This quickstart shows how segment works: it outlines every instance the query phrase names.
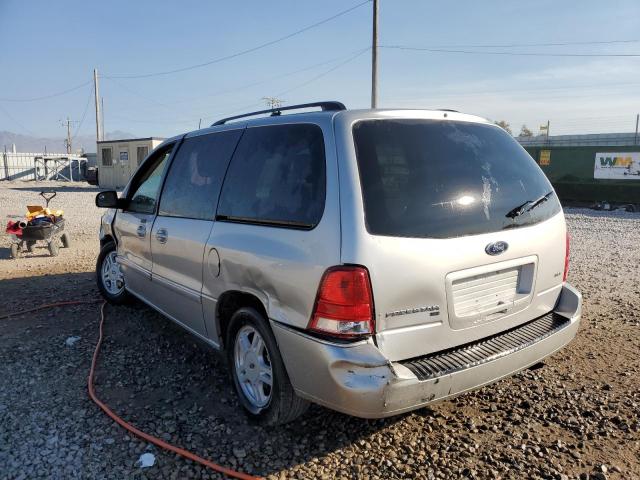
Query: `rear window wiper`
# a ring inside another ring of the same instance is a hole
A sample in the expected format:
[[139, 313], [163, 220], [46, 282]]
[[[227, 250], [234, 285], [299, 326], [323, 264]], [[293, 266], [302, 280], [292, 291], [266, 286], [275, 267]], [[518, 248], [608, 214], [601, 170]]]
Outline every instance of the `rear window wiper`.
[[515, 218], [521, 215], [530, 211], [538, 206], [548, 200], [550, 196], [555, 192], [552, 190], [546, 194], [534, 200], [528, 200], [521, 205], [518, 206], [509, 211], [505, 216], [509, 218]]

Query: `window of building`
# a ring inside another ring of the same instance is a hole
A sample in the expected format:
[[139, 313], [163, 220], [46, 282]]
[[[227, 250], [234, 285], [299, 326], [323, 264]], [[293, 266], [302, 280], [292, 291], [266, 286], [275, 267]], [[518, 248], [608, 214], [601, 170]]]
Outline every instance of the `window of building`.
[[138, 167], [140, 165], [141, 165], [142, 161], [147, 157], [149, 150], [148, 146], [138, 146], [137, 149], [137, 158], [136, 158]]
[[112, 150], [111, 146], [106, 148], [101, 148], [102, 156], [102, 166], [113, 166]]

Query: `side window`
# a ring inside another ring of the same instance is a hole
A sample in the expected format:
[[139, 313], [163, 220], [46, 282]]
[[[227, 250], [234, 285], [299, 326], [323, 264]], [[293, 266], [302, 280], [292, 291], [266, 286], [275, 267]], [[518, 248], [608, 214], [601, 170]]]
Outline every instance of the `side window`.
[[103, 148], [101, 149], [102, 155], [102, 166], [109, 166], [109, 167], [113, 165], [112, 153], [112, 149], [110, 147], [108, 148]]
[[168, 158], [170, 157], [173, 146], [172, 144], [155, 153], [154, 157], [149, 166], [136, 181], [136, 187], [132, 192], [127, 210], [134, 212], [151, 214], [154, 213], [163, 174]]
[[199, 219], [213, 219], [223, 178], [229, 162], [241, 134], [243, 130], [232, 130], [223, 132], [193, 137], [185, 139], [176, 154], [168, 172], [160, 200], [159, 215]]
[[146, 157], [148, 154], [148, 147], [146, 146], [138, 146], [137, 149], [137, 165], [140, 166], [142, 162]]
[[313, 228], [320, 220], [324, 209], [326, 182], [324, 142], [321, 127], [309, 124], [293, 124], [248, 128], [242, 138], [229, 167], [222, 191], [218, 215], [219, 219], [224, 220], [307, 228]]

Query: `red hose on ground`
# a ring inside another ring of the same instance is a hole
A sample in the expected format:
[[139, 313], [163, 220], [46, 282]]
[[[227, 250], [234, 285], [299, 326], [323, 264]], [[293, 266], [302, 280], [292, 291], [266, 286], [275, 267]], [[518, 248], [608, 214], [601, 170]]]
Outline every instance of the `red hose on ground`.
[[0, 320], [2, 320], [11, 317], [25, 314], [30, 313], [48, 308], [71, 305], [86, 304], [93, 304], [103, 302], [103, 300], [88, 300], [84, 301], [67, 301], [41, 305], [37, 307], [25, 310], [22, 310], [0, 316]]
[[[107, 415], [122, 427], [137, 436], [161, 448], [175, 453], [216, 471], [231, 477], [243, 480], [257, 480], [260, 478], [227, 468], [198, 456], [184, 449], [175, 446], [142, 431], [125, 421], [114, 412], [96, 396], [93, 383], [95, 369], [103, 337], [104, 309], [106, 302], [102, 301], [100, 312], [99, 334], [92, 360], [87, 383], [89, 396]], [[48, 308], [71, 305], [94, 303], [100, 302], [100, 300], [93, 300], [91, 301], [68, 301], [42, 305], [29, 310], [25, 310], [2, 316], [0, 318], [3, 319]]]

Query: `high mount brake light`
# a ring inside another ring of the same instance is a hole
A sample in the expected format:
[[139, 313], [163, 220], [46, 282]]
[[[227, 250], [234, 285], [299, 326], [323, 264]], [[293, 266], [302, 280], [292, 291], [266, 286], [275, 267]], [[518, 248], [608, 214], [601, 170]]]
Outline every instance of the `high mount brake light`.
[[373, 334], [375, 330], [373, 299], [368, 271], [364, 267], [350, 266], [340, 266], [328, 269], [324, 274], [320, 283], [314, 308], [308, 328], [314, 331], [328, 335], [344, 338], [350, 338]]

